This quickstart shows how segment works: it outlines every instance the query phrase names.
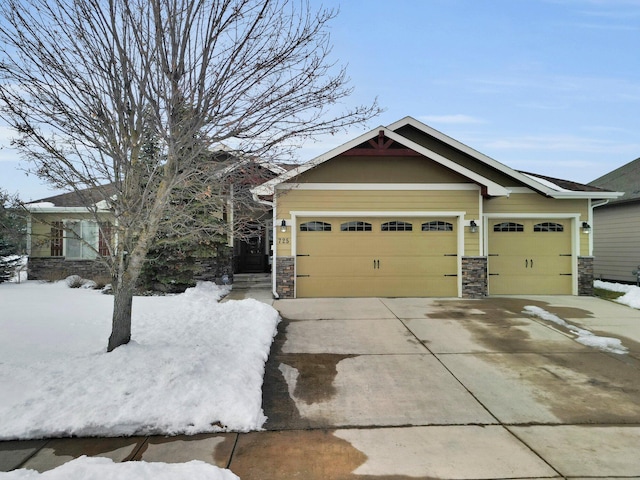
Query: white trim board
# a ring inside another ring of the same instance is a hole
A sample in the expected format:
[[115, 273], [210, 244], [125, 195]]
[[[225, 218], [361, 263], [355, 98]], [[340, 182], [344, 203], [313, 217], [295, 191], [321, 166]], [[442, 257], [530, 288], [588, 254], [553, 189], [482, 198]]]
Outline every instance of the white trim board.
[[414, 183], [347, 183], [281, 183], [274, 188], [277, 190], [319, 190], [340, 191], [344, 190], [373, 191], [467, 191], [481, 191], [480, 187], [476, 184], [468, 183], [436, 183], [432, 184]]

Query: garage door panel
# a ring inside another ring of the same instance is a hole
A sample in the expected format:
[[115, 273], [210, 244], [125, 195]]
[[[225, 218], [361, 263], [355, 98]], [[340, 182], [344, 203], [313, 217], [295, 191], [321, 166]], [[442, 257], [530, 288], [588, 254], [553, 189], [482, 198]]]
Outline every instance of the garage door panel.
[[[489, 276], [489, 294], [571, 294], [573, 290], [573, 265], [571, 227], [571, 222], [567, 220], [553, 222], [542, 219], [514, 219], [490, 222], [488, 270]], [[541, 224], [564, 231], [535, 231], [535, 226]], [[492, 226], [500, 226], [504, 228], [521, 228], [521, 231], [495, 231]]]
[[406, 256], [401, 257], [380, 257], [379, 262], [380, 267], [375, 273], [382, 276], [393, 276], [398, 277], [402, 276], [413, 277], [419, 276], [436, 277], [440, 278], [447, 274], [456, 274], [457, 270], [457, 257], [446, 256], [412, 257]]
[[297, 296], [306, 298], [311, 297], [426, 297], [451, 297], [451, 291], [457, 290], [457, 277], [392, 277], [383, 277], [356, 276], [347, 278], [334, 278], [328, 283], [324, 277], [297, 277]]
[[[457, 233], [453, 231], [422, 231], [423, 218], [347, 218], [325, 217], [327, 218], [300, 219], [300, 223], [310, 221], [331, 223], [331, 231], [297, 231], [296, 248], [296, 296], [301, 297], [361, 296], [457, 296], [458, 288]], [[365, 222], [371, 227], [371, 231], [351, 231], [341, 230], [341, 225], [350, 222]], [[405, 230], [410, 222], [412, 230]], [[454, 225], [454, 219], [445, 219]], [[382, 224], [387, 224], [383, 232]]]
[[297, 271], [299, 275], [308, 275], [313, 274], [313, 276], [330, 278], [356, 276], [366, 276], [375, 273], [375, 267], [373, 257], [369, 258], [364, 257], [334, 256], [328, 255], [326, 256], [303, 256], [297, 257]]

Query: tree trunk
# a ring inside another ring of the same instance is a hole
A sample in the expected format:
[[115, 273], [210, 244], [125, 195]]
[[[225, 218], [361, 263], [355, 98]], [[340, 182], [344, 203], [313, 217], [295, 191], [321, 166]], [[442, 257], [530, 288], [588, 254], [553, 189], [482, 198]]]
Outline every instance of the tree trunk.
[[114, 304], [112, 322], [112, 331], [109, 338], [107, 351], [110, 352], [116, 348], [129, 342], [131, 337], [131, 321], [133, 294], [133, 286], [123, 281], [124, 285], [118, 285], [114, 291]]

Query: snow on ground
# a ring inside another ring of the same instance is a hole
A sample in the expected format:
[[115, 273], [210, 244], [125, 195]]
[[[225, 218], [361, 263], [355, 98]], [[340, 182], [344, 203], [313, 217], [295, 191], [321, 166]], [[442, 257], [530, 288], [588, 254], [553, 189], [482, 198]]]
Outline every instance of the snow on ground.
[[628, 353], [628, 349], [622, 345], [621, 341], [615, 338], [598, 336], [587, 330], [568, 323], [564, 320], [553, 314], [537, 306], [525, 306], [523, 310], [527, 313], [557, 324], [567, 329], [572, 333], [576, 335], [576, 341], [586, 346], [593, 347], [606, 352], [620, 354], [624, 354]]
[[627, 305], [633, 308], [640, 309], [640, 287], [634, 285], [606, 282], [597, 280], [594, 283], [594, 287], [616, 292], [621, 292], [625, 294], [613, 301]]
[[190, 434], [219, 431], [247, 431], [260, 429], [266, 419], [260, 405], [264, 368], [279, 319], [278, 314], [272, 307], [254, 300], [217, 302], [226, 290], [211, 283], [202, 283], [180, 295], [133, 298], [132, 342], [106, 354], [106, 345], [110, 330], [113, 297], [94, 290], [68, 288], [64, 282], [50, 284], [28, 281], [24, 283], [0, 283], [0, 382], [3, 392], [0, 396], [0, 440], [72, 436], [113, 436], [143, 434]]
[[179, 479], [192, 480], [240, 480], [231, 471], [219, 468], [200, 461], [195, 461], [179, 464], [136, 462], [116, 463], [107, 458], [82, 456], [50, 471], [39, 473], [33, 470], [21, 469], [6, 473], [0, 473], [0, 478], [4, 480], [142, 480], [175, 480]]

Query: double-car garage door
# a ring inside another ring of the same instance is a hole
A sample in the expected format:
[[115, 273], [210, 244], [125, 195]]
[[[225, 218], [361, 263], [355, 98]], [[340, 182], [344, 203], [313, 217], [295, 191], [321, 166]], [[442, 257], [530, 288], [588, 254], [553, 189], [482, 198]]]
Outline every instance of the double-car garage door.
[[440, 218], [390, 217], [386, 218], [356, 217], [325, 217], [321, 218], [299, 218], [297, 222], [296, 271], [296, 297], [403, 297], [458, 296], [457, 223], [455, 218]]

